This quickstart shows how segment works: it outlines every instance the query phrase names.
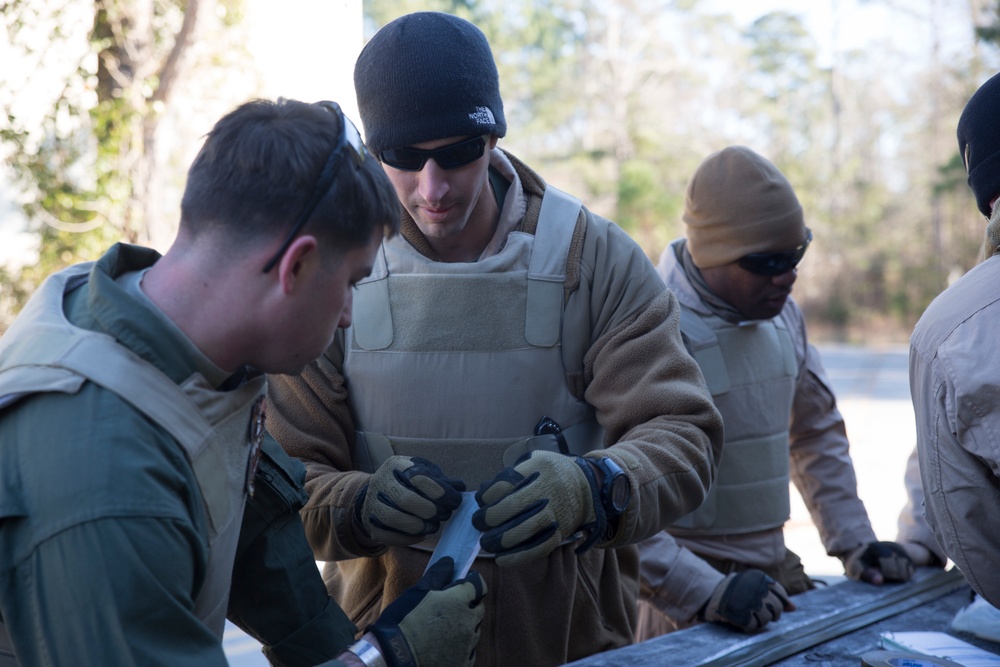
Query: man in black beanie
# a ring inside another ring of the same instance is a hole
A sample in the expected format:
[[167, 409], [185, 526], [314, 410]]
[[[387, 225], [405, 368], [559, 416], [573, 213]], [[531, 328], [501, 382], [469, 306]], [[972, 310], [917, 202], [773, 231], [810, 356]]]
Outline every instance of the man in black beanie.
[[476, 665], [556, 665], [631, 643], [636, 620], [637, 544], [702, 503], [721, 455], [722, 425], [697, 365], [684, 348], [678, 330], [678, 306], [641, 249], [618, 226], [594, 214], [496, 145], [507, 132], [497, 72], [487, 39], [474, 25], [453, 15], [423, 11], [401, 17], [382, 28], [362, 51], [355, 68], [355, 85], [369, 148], [378, 156], [403, 206], [400, 237], [382, 244], [372, 275], [357, 285], [351, 329], [300, 375], [274, 377], [270, 386], [272, 431], [288, 452], [306, 462], [310, 500], [302, 515], [317, 558], [330, 562], [324, 574], [330, 589], [360, 628], [421, 575], [447, 521], [456, 509], [472, 510], [473, 545], [483, 549], [475, 565], [490, 589]]
[[1000, 605], [1000, 570], [995, 566], [1000, 547], [1000, 517], [994, 511], [1000, 504], [1000, 374], [1000, 357], [996, 355], [998, 326], [1000, 322], [1000, 257], [996, 256], [1000, 239], [1000, 129], [1000, 73], [989, 79], [969, 100], [959, 120], [957, 133], [959, 148], [979, 210], [989, 220], [985, 240], [985, 259], [945, 290], [929, 306], [916, 325], [910, 341], [910, 385], [917, 426], [917, 446], [926, 518], [944, 552], [962, 571], [972, 588], [995, 606]]

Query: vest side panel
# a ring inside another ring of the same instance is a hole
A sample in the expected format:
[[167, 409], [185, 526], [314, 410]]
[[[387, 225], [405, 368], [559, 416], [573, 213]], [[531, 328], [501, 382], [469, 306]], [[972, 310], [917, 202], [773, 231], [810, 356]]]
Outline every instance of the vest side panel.
[[789, 355], [795, 356], [789, 333], [777, 319], [737, 326], [713, 316], [700, 315], [701, 324], [707, 324], [717, 337], [714, 342], [707, 339], [703, 328], [689, 329], [690, 335], [700, 341], [701, 351], [718, 350], [709, 356], [722, 362], [702, 369], [709, 387], [725, 387], [726, 391], [713, 392], [713, 398], [724, 419], [726, 439], [716, 481], [702, 506], [676, 523], [670, 530], [678, 535], [689, 536], [700, 534], [734, 534], [752, 532], [782, 526], [790, 515], [789, 481], [789, 422], [796, 383], [795, 365], [788, 363]]

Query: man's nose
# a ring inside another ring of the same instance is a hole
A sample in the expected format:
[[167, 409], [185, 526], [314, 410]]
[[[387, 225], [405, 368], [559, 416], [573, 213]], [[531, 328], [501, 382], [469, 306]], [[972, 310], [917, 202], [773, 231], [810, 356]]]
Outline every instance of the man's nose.
[[797, 270], [795, 267], [784, 273], [777, 275], [772, 278], [772, 282], [776, 285], [784, 287], [791, 287], [797, 279]]
[[441, 201], [450, 188], [447, 175], [447, 171], [441, 168], [433, 158], [429, 158], [418, 175], [419, 183], [419, 192], [422, 198], [429, 203], [436, 203]]
[[343, 308], [338, 327], [344, 329], [348, 328], [352, 322], [353, 300], [354, 288], [349, 288], [347, 297]]

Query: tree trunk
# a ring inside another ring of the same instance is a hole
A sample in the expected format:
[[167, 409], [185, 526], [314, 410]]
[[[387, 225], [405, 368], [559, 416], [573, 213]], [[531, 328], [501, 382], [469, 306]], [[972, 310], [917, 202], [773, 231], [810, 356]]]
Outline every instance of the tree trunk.
[[154, 6], [152, 0], [95, 0], [95, 22], [93, 35], [98, 46], [98, 105], [104, 108], [116, 110], [113, 123], [97, 128], [97, 145], [114, 147], [116, 154], [107, 156], [117, 164], [117, 176], [125, 201], [118, 224], [123, 240], [133, 243], [149, 243], [153, 230], [161, 226], [155, 212], [156, 135], [163, 108], [169, 103], [176, 83], [183, 72], [184, 56], [194, 36], [202, 3], [198, 0], [188, 0], [182, 24], [166, 54], [157, 51], [153, 28]]

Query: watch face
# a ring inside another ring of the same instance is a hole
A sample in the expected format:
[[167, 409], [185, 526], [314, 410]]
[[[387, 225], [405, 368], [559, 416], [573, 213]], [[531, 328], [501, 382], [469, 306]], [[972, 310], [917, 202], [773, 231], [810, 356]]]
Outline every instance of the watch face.
[[630, 497], [630, 486], [626, 476], [623, 474], [615, 477], [612, 481], [610, 492], [610, 500], [613, 509], [619, 513], [623, 512], [627, 507]]

